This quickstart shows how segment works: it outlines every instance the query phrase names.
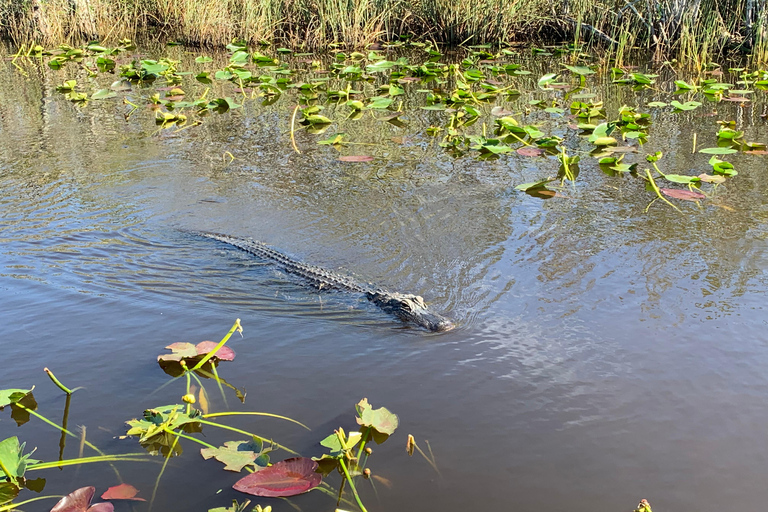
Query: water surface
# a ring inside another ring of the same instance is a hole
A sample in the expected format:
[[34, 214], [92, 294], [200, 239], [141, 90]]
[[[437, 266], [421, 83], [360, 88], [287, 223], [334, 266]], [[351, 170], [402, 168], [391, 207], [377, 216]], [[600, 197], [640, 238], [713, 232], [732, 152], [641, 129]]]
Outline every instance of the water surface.
[[[41, 412], [57, 420], [65, 400], [41, 372], [48, 365], [67, 385], [85, 387], [73, 396], [70, 423], [87, 426], [88, 439], [108, 452], [135, 451], [135, 440], [120, 440], [126, 422], [151, 406], [179, 402], [181, 383], [157, 389], [169, 380], [154, 361], [165, 345], [177, 341], [218, 340], [238, 317], [245, 335], [231, 342], [238, 358], [224, 367], [227, 380], [248, 391], [245, 405], [213, 395], [212, 407], [267, 411], [293, 417], [313, 427], [311, 432], [269, 420], [233, 420], [310, 456], [322, 453], [317, 442], [338, 427], [354, 428], [354, 404], [363, 397], [400, 415], [401, 429], [370, 459], [373, 472], [389, 481], [363, 491], [369, 510], [441, 510], [458, 507], [528, 510], [626, 510], [643, 497], [662, 510], [757, 510], [768, 498], [763, 480], [768, 459], [765, 313], [767, 252], [765, 156], [729, 156], [740, 172], [705, 202], [680, 204], [681, 214], [653, 199], [637, 178], [607, 176], [585, 157], [578, 181], [559, 190], [561, 197], [543, 201], [514, 190], [515, 185], [557, 173], [557, 160], [507, 155], [494, 161], [449, 157], [424, 128], [445, 121], [444, 114], [418, 110], [414, 92], [406, 96], [405, 128], [374, 119], [344, 120], [342, 107], [326, 109], [337, 125], [377, 159], [364, 165], [339, 162], [336, 149], [315, 144], [324, 137], [297, 131], [298, 155], [290, 144], [291, 98], [264, 107], [254, 100], [187, 130], [159, 129], [148, 109], [133, 113], [117, 100], [74, 106], [53, 88], [77, 72], [32, 66], [25, 77], [5, 61], [0, 67], [0, 318], [4, 352], [3, 387], [36, 387]], [[318, 293], [270, 264], [184, 230], [205, 230], [257, 238], [298, 258], [395, 290], [423, 295], [431, 307], [455, 319], [460, 327], [440, 336], [402, 325], [360, 297], [341, 293]], [[708, 173], [707, 156], [690, 152], [693, 131], [714, 146], [715, 119], [735, 119], [751, 140], [768, 141], [762, 95], [748, 106], [709, 103], [694, 115], [655, 110], [647, 152], [664, 151], [663, 169], [684, 174]], [[172, 460], [158, 490], [155, 510], [203, 510], [231, 503], [236, 476], [199, 457], [189, 443], [183, 457]], [[83, 485], [115, 486], [115, 475], [95, 465], [48, 472], [47, 493], [65, 493]], [[17, 435], [47, 461], [58, 454], [58, 434], [37, 420], [18, 428], [3, 412], [0, 437]], [[613, 113], [623, 104], [645, 105], [667, 86], [639, 92], [593, 79], [588, 86]], [[121, 465], [121, 475], [149, 498], [160, 464]], [[441, 474], [404, 450], [408, 432], [432, 447]], [[303, 510], [332, 510], [333, 502], [317, 492], [294, 499]], [[207, 443], [219, 444], [231, 437], [208, 431]], [[525, 122], [546, 121], [551, 116], [534, 110]], [[77, 441], [70, 441], [66, 454], [77, 456]], [[280, 502], [257, 498], [254, 502], [286, 507]]]

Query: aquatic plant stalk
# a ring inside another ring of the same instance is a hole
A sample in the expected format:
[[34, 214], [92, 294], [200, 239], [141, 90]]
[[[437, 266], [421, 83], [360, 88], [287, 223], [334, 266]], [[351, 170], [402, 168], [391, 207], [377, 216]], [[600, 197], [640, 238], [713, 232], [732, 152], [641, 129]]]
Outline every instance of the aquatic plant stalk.
[[249, 415], [270, 417], [285, 420], [294, 423], [310, 431], [311, 429], [302, 423], [298, 421], [291, 418], [279, 415], [269, 413], [257, 412], [221, 412], [217, 413], [213, 413], [202, 415], [203, 418], [210, 418], [226, 416]]
[[240, 323], [240, 319], [238, 317], [232, 327], [229, 331], [220, 342], [189, 371], [195, 371], [201, 367], [216, 354], [219, 349], [224, 346], [234, 332], [236, 331], [242, 334], [242, 327]]
[[4, 512], [13, 510], [17, 509], [21, 506], [38, 501], [48, 499], [60, 499], [64, 497], [63, 495], [54, 495], [50, 496], [41, 496], [29, 499], [21, 502], [15, 503], [11, 503], [6, 505], [0, 506], [0, 512]]
[[359, 508], [363, 512], [367, 512], [367, 510], [364, 505], [363, 505], [346, 465], [342, 457], [339, 459], [339, 463], [349, 484]]
[[197, 420], [200, 424], [208, 425], [231, 431], [258, 438], [269, 443], [274, 445], [283, 450], [295, 455], [299, 455], [298, 452], [292, 450], [272, 440], [247, 431], [226, 425], [220, 424], [213, 422], [205, 420]]

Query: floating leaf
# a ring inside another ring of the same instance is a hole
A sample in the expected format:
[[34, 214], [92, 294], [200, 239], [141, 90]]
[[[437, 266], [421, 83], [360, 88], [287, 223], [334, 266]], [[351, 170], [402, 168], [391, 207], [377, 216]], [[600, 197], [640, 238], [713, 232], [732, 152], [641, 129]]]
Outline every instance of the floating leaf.
[[158, 361], [180, 361], [183, 359], [190, 359], [198, 356], [198, 354], [196, 346], [190, 343], [184, 342], [177, 342], [165, 347], [167, 349], [171, 350], [172, 354], [162, 354], [157, 357]]
[[20, 489], [15, 483], [7, 482], [0, 482], [0, 506], [5, 504], [13, 500], [20, 493]]
[[144, 498], [136, 497], [139, 491], [134, 486], [124, 483], [119, 485], [108, 488], [101, 496], [102, 499], [109, 500], [121, 500], [142, 501], [146, 501]]
[[674, 174], [667, 174], [663, 176], [668, 181], [677, 183], [686, 184], [698, 182], [701, 180], [698, 176], [690, 176]]
[[535, 182], [531, 182], [525, 183], [515, 186], [515, 190], [526, 191], [537, 189], [543, 189], [549, 182], [553, 181], [553, 178], [548, 178]]
[[647, 104], [647, 106], [652, 107], [666, 107], [667, 105], [667, 103], [659, 101], [652, 101]]
[[522, 156], [532, 157], [541, 156], [545, 154], [545, 150], [535, 147], [530, 146], [526, 146], [520, 148], [515, 151]]
[[728, 147], [712, 147], [708, 148], [700, 149], [699, 152], [700, 153], [715, 155], [723, 155], [737, 153], [738, 151], [732, 148]]
[[100, 503], [90, 506], [90, 504], [95, 493], [95, 488], [91, 486], [81, 488], [69, 494], [63, 498], [52, 508], [50, 512], [114, 512], [114, 506], [109, 502]]
[[704, 173], [699, 175], [700, 180], [704, 182], [712, 183], [717, 184], [724, 183], [727, 179], [723, 176], [717, 176], [709, 175]]
[[22, 389], [8, 389], [0, 390], [0, 408], [4, 407], [10, 404], [15, 403], [19, 401], [25, 396], [31, 392], [35, 388], [32, 388], [28, 390]]
[[95, 100], [105, 99], [115, 97], [117, 93], [107, 88], [98, 90], [92, 94], [91, 98]]
[[700, 193], [689, 190], [682, 189], [678, 189], [660, 188], [660, 191], [666, 195], [673, 198], [691, 201], [697, 201], [706, 197], [706, 196]]
[[223, 446], [216, 448], [205, 448], [201, 449], [201, 454], [206, 461], [212, 457], [225, 464], [224, 469], [229, 471], [240, 472], [244, 466], [252, 465], [263, 467], [267, 467], [269, 463], [269, 456], [265, 454], [271, 451], [271, 448], [264, 448], [262, 440], [255, 436], [249, 441], [231, 441], [225, 442]]
[[12, 480], [21, 479], [24, 475], [28, 465], [34, 464], [41, 461], [29, 458], [34, 451], [27, 454], [23, 453], [25, 447], [25, 443], [19, 444], [18, 438], [15, 436], [3, 440], [0, 444], [0, 469], [5, 476]]
[[252, 495], [267, 497], [285, 497], [297, 495], [308, 491], [320, 485], [322, 478], [320, 474], [315, 472], [319, 464], [311, 459], [299, 457], [287, 459], [243, 478], [234, 484], [233, 489]]
[[677, 110], [684, 111], [688, 111], [693, 110], [702, 105], [701, 103], [696, 101], [689, 101], [683, 104], [675, 100], [674, 100], [669, 103]]
[[374, 156], [362, 155], [348, 155], [339, 157], [339, 160], [345, 162], [368, 162], [374, 160]]
[[[224, 345], [215, 353], [213, 357], [225, 361], [232, 361], [235, 357], [236, 353], [232, 349], [225, 345]], [[196, 347], [197, 355], [202, 356], [206, 355], [216, 348], [218, 344], [217, 342], [209, 341], [204, 341], [197, 344]]]
[[385, 109], [390, 106], [393, 101], [392, 97], [375, 97], [368, 103], [367, 108], [372, 109]]
[[584, 76], [585, 75], [593, 74], [596, 72], [590, 68], [586, 66], [573, 66], [563, 64], [567, 69], [576, 74]]

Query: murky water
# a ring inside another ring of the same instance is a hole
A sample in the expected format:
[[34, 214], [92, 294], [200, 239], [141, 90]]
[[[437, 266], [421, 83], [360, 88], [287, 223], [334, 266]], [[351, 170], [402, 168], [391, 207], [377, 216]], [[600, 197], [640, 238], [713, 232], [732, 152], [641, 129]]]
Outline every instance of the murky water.
[[[757, 510], [768, 498], [764, 482], [768, 464], [768, 352], [765, 303], [768, 260], [766, 156], [729, 156], [739, 172], [705, 202], [680, 204], [681, 214], [653, 199], [637, 178], [607, 176], [585, 157], [577, 183], [560, 190], [561, 197], [543, 201], [514, 190], [515, 185], [557, 173], [557, 160], [508, 155], [493, 161], [449, 157], [424, 128], [444, 123], [445, 114], [418, 110], [418, 103], [407, 95], [403, 128], [366, 116], [331, 128], [369, 145], [351, 151], [375, 156], [373, 163], [344, 164], [333, 147], [315, 144], [326, 136], [296, 132], [297, 155], [290, 143], [291, 98], [265, 107], [253, 101], [224, 115], [210, 115], [200, 128], [160, 130], [144, 107], [125, 119], [130, 108], [116, 100], [74, 106], [53, 88], [77, 72], [29, 66], [25, 77], [6, 60], [0, 67], [0, 325], [4, 359], [0, 388], [33, 386], [41, 412], [58, 421], [65, 401], [41, 371], [47, 365], [69, 386], [84, 386], [73, 396], [69, 425], [86, 425], [89, 440], [109, 453], [136, 451], [135, 439], [116, 439], [145, 408], [179, 401], [181, 382], [157, 390], [169, 380], [154, 361], [169, 342], [217, 340], [241, 317], [245, 336], [230, 342], [238, 358], [220, 368], [227, 380], [248, 391], [245, 406], [229, 395], [230, 408], [281, 413], [310, 425], [312, 433], [271, 420], [239, 420], [232, 423], [274, 438], [308, 456], [323, 453], [317, 442], [338, 427], [354, 428], [354, 404], [363, 397], [400, 415], [401, 429], [370, 459], [373, 472], [387, 480], [362, 490], [368, 510], [442, 510], [467, 507], [501, 510], [627, 510], [643, 497], [662, 510]], [[422, 294], [431, 307], [457, 320], [459, 328], [439, 336], [405, 327], [358, 296], [316, 292], [267, 263], [183, 230], [207, 230], [257, 238], [297, 257], [394, 290]], [[646, 151], [664, 150], [663, 170], [685, 174], [709, 172], [708, 156], [691, 153], [692, 132], [713, 146], [716, 119], [735, 119], [749, 140], [768, 141], [762, 92], [751, 105], [707, 104], [693, 114], [656, 111]], [[189, 443], [184, 456], [172, 459], [159, 485], [154, 510], [206, 510], [242, 497], [230, 488], [237, 477], [200, 458]], [[117, 483], [112, 473], [93, 465], [48, 472], [47, 493], [65, 493], [87, 484], [103, 489]], [[38, 449], [37, 458], [56, 459], [59, 439], [54, 429], [34, 420], [18, 429], [5, 411], [0, 417], [0, 438], [16, 435]], [[623, 104], [645, 105], [667, 87], [638, 92], [593, 80], [591, 88], [613, 113]], [[161, 464], [120, 465], [121, 474], [149, 499]], [[440, 475], [417, 455], [408, 459], [404, 446], [407, 433], [432, 446]], [[334, 501], [318, 492], [293, 499], [304, 510], [331, 510]], [[206, 441], [216, 444], [235, 437], [209, 432]], [[551, 116], [535, 110], [525, 122], [544, 121]], [[79, 443], [69, 440], [66, 455], [76, 457]], [[286, 508], [280, 501], [256, 498], [254, 502]], [[343, 119], [342, 108], [328, 108], [332, 118]], [[213, 392], [213, 408], [226, 407]], [[45, 502], [28, 510], [47, 510]]]

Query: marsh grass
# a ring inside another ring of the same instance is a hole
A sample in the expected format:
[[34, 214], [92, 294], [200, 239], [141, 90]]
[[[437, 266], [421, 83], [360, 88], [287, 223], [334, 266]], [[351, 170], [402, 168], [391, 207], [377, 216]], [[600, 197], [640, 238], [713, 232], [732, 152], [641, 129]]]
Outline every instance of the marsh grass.
[[657, 60], [676, 58], [682, 61], [703, 63], [728, 51], [738, 51], [761, 63], [768, 59], [768, 16], [764, 0], [479, 0], [473, 2], [457, 2], [452, 0], [28, 0], [0, 0], [0, 34], [19, 44], [34, 41], [48, 45], [94, 39], [105, 41], [126, 37], [138, 39], [148, 36], [201, 45], [222, 46], [238, 38], [254, 44], [266, 41], [290, 45], [295, 49], [314, 50], [337, 42], [357, 47], [406, 35], [439, 43], [462, 44], [525, 42], [535, 44], [564, 41], [607, 49], [608, 54], [621, 60], [626, 52], [638, 49], [651, 51]]

